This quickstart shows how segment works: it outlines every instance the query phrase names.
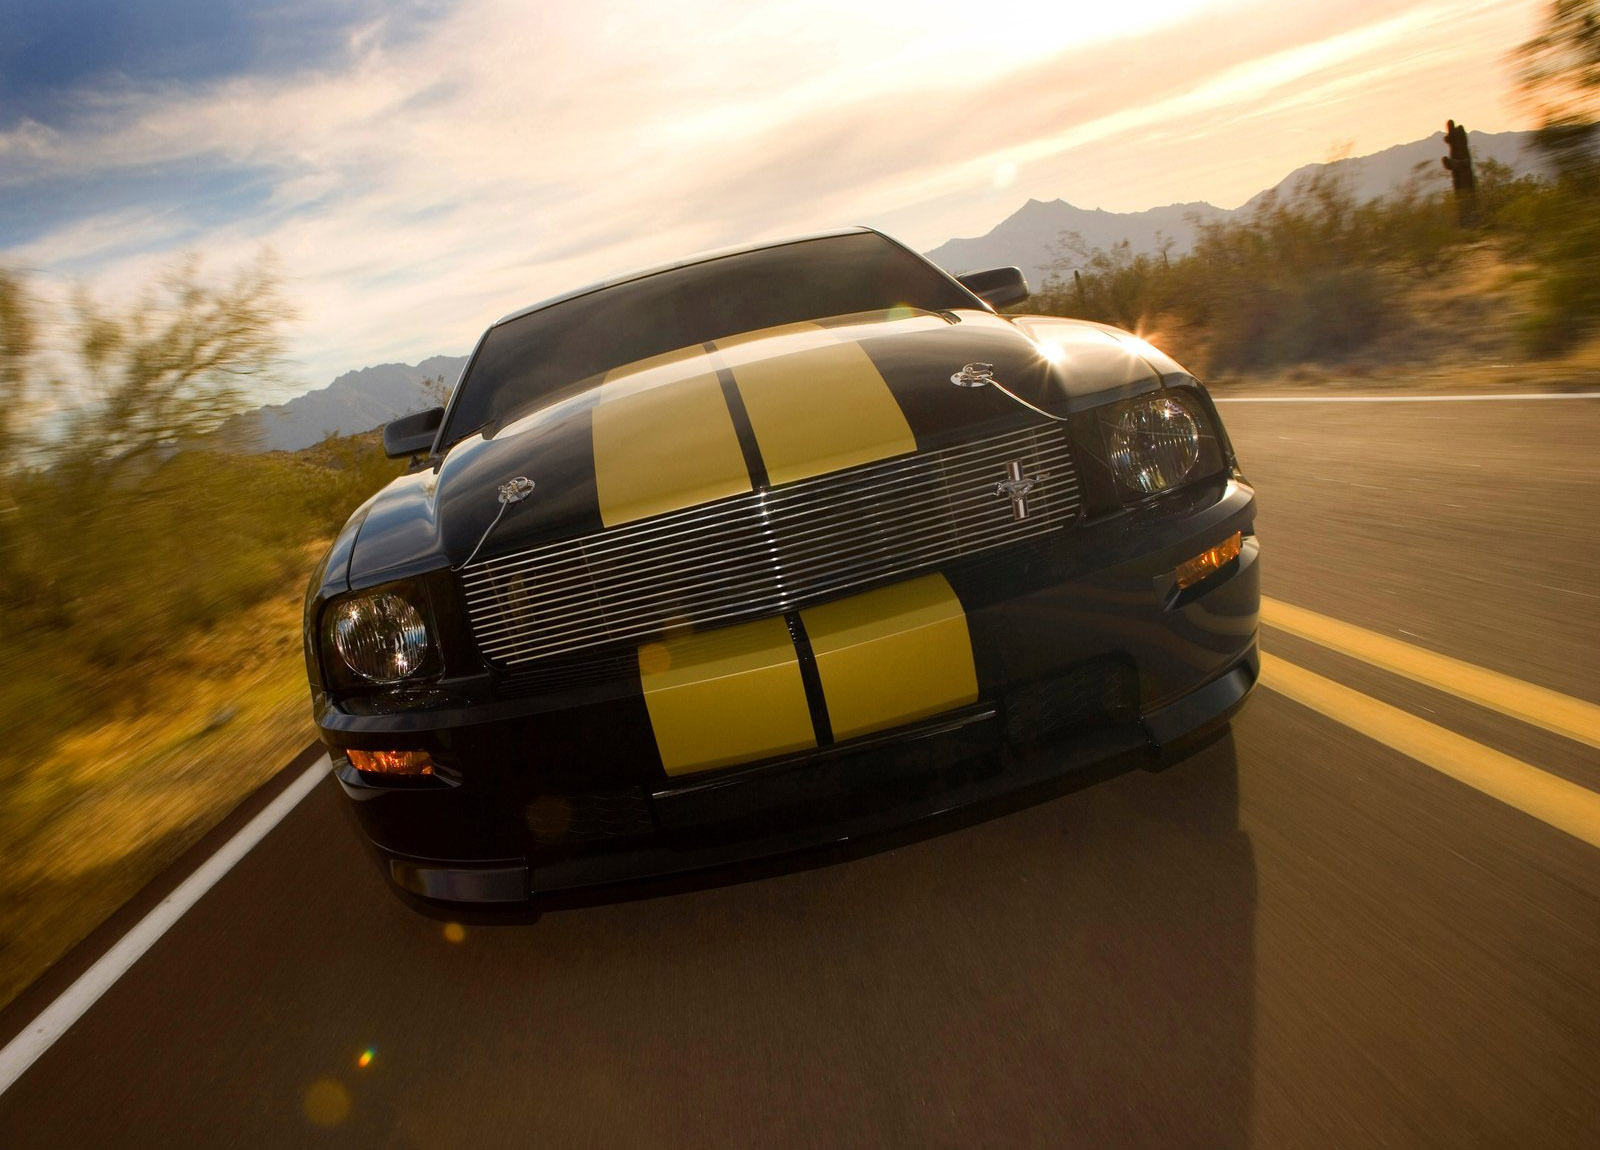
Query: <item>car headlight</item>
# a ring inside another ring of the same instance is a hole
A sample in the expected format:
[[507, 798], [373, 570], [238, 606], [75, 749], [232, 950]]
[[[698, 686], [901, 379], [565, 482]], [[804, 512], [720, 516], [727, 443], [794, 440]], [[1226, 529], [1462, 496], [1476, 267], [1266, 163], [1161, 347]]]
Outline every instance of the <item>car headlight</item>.
[[1214, 438], [1203, 427], [1194, 410], [1173, 393], [1157, 393], [1118, 406], [1106, 415], [1103, 426], [1108, 462], [1123, 493], [1136, 497], [1156, 494], [1178, 486], [1197, 474], [1198, 467], [1207, 455], [1215, 455]]
[[407, 599], [392, 590], [344, 598], [328, 611], [326, 629], [328, 642], [347, 668], [362, 679], [375, 684], [391, 684], [405, 680], [423, 669], [431, 649], [431, 641], [421, 612]]

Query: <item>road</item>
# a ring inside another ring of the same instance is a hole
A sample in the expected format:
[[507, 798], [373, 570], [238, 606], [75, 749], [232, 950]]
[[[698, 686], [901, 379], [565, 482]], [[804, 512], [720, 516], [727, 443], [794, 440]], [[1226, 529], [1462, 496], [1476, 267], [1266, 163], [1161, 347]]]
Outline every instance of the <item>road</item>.
[[[527, 925], [451, 924], [414, 914], [384, 891], [325, 780], [0, 1097], [0, 1146], [82, 1146], [980, 1145], [1217, 1147], [1600, 1146], [1600, 847], [1529, 813], [1542, 780], [1561, 779], [1558, 807], [1600, 790], [1600, 749], [1512, 714], [1520, 685], [1475, 703], [1386, 667], [1370, 640], [1347, 650], [1269, 626], [1265, 680], [1223, 741], [1164, 773], [1125, 772], [936, 832], [547, 912]], [[1454, 404], [1228, 404], [1223, 413], [1260, 498], [1265, 590], [1269, 599], [1589, 704], [1600, 703], [1600, 400]], [[94, 956], [78, 954], [0, 1018], [7, 1040]], [[1503, 794], [1445, 773], [1479, 764]], [[1351, 688], [1317, 710], [1305, 683]], [[90, 944], [102, 944], [149, 906], [131, 908]], [[1405, 739], [1444, 747], [1436, 766]]]

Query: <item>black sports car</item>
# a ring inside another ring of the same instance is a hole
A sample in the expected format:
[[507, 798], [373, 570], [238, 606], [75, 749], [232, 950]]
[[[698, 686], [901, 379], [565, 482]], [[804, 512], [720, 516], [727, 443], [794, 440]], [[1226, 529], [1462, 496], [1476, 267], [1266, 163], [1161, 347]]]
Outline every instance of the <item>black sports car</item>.
[[416, 464], [356, 511], [311, 577], [303, 627], [315, 720], [361, 823], [399, 887], [427, 900], [518, 903], [542, 892], [719, 864], [900, 824], [1137, 748], [1168, 754], [1225, 723], [1255, 684], [1259, 588], [1253, 500], [1207, 392], [1178, 364], [1139, 338], [1093, 322], [995, 313], [1028, 294], [1020, 272], [1003, 268], [954, 278], [878, 232], [857, 229], [709, 255], [580, 290], [500, 319], [482, 337], [447, 405], [387, 426], [385, 450]]

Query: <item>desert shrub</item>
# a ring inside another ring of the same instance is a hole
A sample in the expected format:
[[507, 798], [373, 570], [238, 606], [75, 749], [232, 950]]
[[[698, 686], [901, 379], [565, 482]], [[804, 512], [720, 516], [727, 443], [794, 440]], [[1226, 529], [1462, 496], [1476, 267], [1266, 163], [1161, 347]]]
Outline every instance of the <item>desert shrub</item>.
[[1492, 161], [1481, 165], [1471, 226], [1463, 227], [1447, 182], [1427, 168], [1385, 198], [1358, 203], [1340, 181], [1323, 173], [1289, 194], [1264, 196], [1245, 217], [1200, 224], [1193, 249], [1180, 257], [1134, 253], [1126, 242], [1107, 250], [1086, 251], [1070, 237], [1056, 273], [1027, 307], [1051, 313], [1081, 316], [1139, 331], [1160, 330], [1173, 353], [1192, 366], [1207, 371], [1256, 370], [1299, 364], [1335, 364], [1358, 359], [1381, 341], [1386, 354], [1404, 346], [1418, 319], [1409, 310], [1416, 290], [1456, 273], [1463, 252], [1487, 243], [1522, 265], [1534, 281], [1532, 313], [1523, 321], [1522, 336], [1533, 354], [1557, 353], [1600, 327], [1600, 182], [1568, 172], [1554, 182], [1516, 174]]
[[1539, 269], [1534, 288], [1535, 310], [1521, 322], [1519, 333], [1527, 349], [1537, 355], [1553, 355], [1567, 350], [1600, 327], [1600, 198], [1575, 187], [1555, 188], [1532, 213], [1536, 224], [1525, 243]]
[[384, 457], [370, 434], [296, 454], [244, 455], [192, 449], [87, 494], [50, 469], [13, 477], [13, 535], [22, 542], [10, 595], [0, 605], [0, 722], [13, 734], [11, 749], [45, 740], [71, 716], [76, 722], [139, 691], [127, 670], [152, 658], [182, 667], [190, 637], [271, 596], [298, 595], [317, 548], [363, 500], [402, 468]]
[[[0, 602], [0, 722], [8, 731], [8, 757], [20, 757], [76, 723], [138, 695], [141, 677], [129, 671], [151, 660], [182, 668], [192, 637], [270, 596], [298, 595], [318, 542], [331, 537], [352, 509], [403, 467], [384, 458], [374, 436], [330, 441], [302, 453], [247, 454], [226, 450], [211, 432], [243, 402], [242, 380], [270, 370], [278, 345], [278, 323], [287, 315], [265, 270], [256, 268], [215, 289], [202, 283], [190, 264], [129, 309], [109, 312], [81, 300], [75, 324], [41, 318], [20, 277], [0, 272], [0, 377], [8, 390], [0, 441], [0, 570], [8, 592]], [[33, 341], [40, 330], [69, 331], [78, 371], [56, 376]]]

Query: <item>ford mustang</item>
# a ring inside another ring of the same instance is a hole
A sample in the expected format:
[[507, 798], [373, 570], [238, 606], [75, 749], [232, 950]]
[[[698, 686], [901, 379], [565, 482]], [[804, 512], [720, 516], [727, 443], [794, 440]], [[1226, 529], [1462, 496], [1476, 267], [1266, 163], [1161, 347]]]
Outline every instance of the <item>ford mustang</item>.
[[354, 813], [393, 882], [411, 896], [439, 902], [522, 903], [546, 892], [718, 865], [906, 824], [1118, 756], [1169, 761], [1224, 726], [1256, 682], [1259, 591], [1253, 498], [1208, 393], [1191, 374], [1143, 339], [1099, 323], [997, 312], [1028, 297], [1014, 267], [952, 276], [875, 230], [854, 229], [706, 255], [577, 290], [502, 318], [482, 336], [446, 405], [387, 425], [385, 451], [413, 465], [353, 514], [310, 578], [303, 632], [315, 721]]

